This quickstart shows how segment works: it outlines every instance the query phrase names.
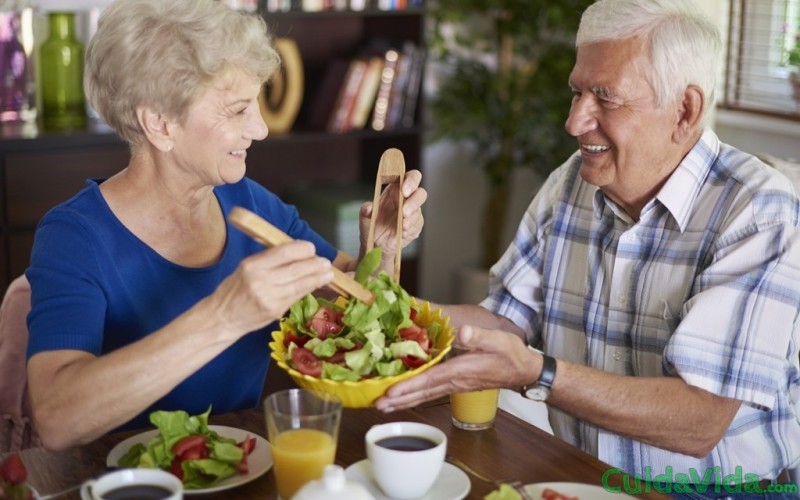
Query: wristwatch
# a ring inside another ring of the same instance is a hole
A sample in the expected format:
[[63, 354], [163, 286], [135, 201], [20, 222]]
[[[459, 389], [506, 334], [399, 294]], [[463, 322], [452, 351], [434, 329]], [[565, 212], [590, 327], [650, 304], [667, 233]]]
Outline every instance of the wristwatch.
[[556, 368], [556, 359], [542, 353], [543, 359], [542, 369], [539, 378], [533, 386], [526, 385], [521, 388], [520, 392], [523, 397], [536, 401], [544, 402], [549, 397], [555, 376]]

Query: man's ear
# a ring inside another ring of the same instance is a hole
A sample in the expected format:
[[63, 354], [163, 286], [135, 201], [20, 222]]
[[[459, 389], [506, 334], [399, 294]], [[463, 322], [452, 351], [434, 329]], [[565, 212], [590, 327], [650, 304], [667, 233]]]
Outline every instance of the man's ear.
[[689, 85], [685, 90], [678, 106], [676, 120], [676, 126], [673, 132], [673, 141], [677, 144], [682, 144], [694, 136], [700, 125], [703, 114], [705, 103], [705, 98], [703, 90], [699, 87], [695, 85]]
[[172, 150], [175, 141], [171, 132], [171, 122], [162, 113], [158, 113], [147, 107], [139, 107], [136, 111], [138, 121], [148, 141], [159, 150], [164, 152], [168, 152]]

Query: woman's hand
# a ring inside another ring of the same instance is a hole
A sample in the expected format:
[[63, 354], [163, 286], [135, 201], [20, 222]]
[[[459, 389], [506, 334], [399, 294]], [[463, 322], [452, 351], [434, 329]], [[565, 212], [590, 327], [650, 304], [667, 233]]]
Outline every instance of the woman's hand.
[[303, 241], [295, 241], [276, 246], [244, 259], [235, 272], [220, 285], [214, 294], [218, 299], [218, 317], [231, 326], [232, 331], [239, 335], [258, 329], [282, 317], [292, 304], [304, 296], [328, 284], [333, 277], [330, 260], [316, 256], [314, 244]]
[[[404, 247], [419, 237], [424, 223], [424, 219], [421, 208], [427, 198], [427, 191], [420, 186], [422, 175], [419, 170], [411, 170], [406, 173], [402, 188], [403, 198], [402, 246]], [[382, 248], [383, 262], [391, 262], [397, 251], [396, 238], [398, 203], [397, 182], [387, 186], [381, 195], [379, 202], [379, 210], [374, 235], [374, 245]], [[360, 212], [360, 229], [362, 254], [367, 245], [370, 219], [372, 215], [373, 206], [372, 202], [365, 202], [362, 206]]]

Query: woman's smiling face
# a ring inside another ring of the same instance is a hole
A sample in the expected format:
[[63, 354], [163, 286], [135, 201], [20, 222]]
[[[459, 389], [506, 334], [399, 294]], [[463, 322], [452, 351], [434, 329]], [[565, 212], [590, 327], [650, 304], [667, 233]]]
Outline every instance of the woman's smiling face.
[[681, 146], [673, 142], [673, 132], [680, 118], [679, 101], [657, 109], [654, 92], [646, 77], [650, 63], [645, 43], [637, 37], [623, 40], [598, 42], [581, 46], [569, 81], [574, 95], [565, 128], [578, 142], [582, 156], [581, 176], [586, 181], [601, 188], [606, 195], [638, 219], [638, 211], [657, 191], [682, 159]]
[[180, 167], [199, 174], [204, 181], [214, 185], [239, 182], [245, 175], [246, 151], [254, 141], [266, 138], [268, 130], [260, 111], [258, 96], [261, 90], [261, 82], [254, 78], [231, 70], [203, 93], [191, 107], [184, 123], [176, 127], [174, 154]]

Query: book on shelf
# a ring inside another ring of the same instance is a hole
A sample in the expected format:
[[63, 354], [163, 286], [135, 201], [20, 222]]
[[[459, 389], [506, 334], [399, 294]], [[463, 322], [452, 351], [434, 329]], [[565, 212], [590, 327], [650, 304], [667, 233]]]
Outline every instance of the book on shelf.
[[396, 128], [409, 128], [414, 126], [416, 118], [416, 109], [421, 83], [422, 72], [424, 64], [424, 50], [411, 41], [406, 41], [403, 45], [402, 51], [399, 53], [393, 82], [390, 89], [385, 120], [373, 121], [372, 125], [374, 130], [390, 130]]
[[313, 12], [322, 11], [324, 7], [324, 0], [302, 0], [302, 10], [306, 12]]
[[351, 119], [357, 96], [363, 80], [367, 72], [368, 64], [364, 58], [357, 57], [351, 60], [349, 64], [347, 73], [337, 96], [333, 110], [327, 129], [329, 132], [342, 133], [348, 131], [350, 128]]
[[422, 79], [425, 63], [425, 51], [421, 47], [415, 46], [411, 52], [411, 60], [407, 69], [408, 75], [408, 80], [403, 98], [402, 113], [400, 120], [399, 126], [409, 128], [414, 126], [416, 119], [416, 113], [418, 98], [421, 91]]
[[366, 72], [356, 95], [356, 99], [350, 121], [349, 125], [346, 129], [363, 129], [367, 124], [370, 115], [376, 102], [376, 98], [381, 80], [382, 72], [384, 65], [384, 56], [380, 55], [374, 55], [367, 59], [367, 67]]
[[407, 90], [410, 64], [413, 58], [413, 52], [416, 46], [412, 41], [406, 41], [403, 46], [402, 50], [398, 55], [398, 59], [396, 67], [396, 74], [390, 89], [387, 105], [386, 118], [384, 124], [384, 128], [389, 129], [396, 127], [400, 122], [403, 104]]
[[391, 93], [396, 77], [400, 53], [394, 49], [388, 49], [385, 54], [384, 58], [384, 62], [381, 74], [380, 82], [374, 106], [370, 127], [374, 130], [380, 131], [386, 128]]

